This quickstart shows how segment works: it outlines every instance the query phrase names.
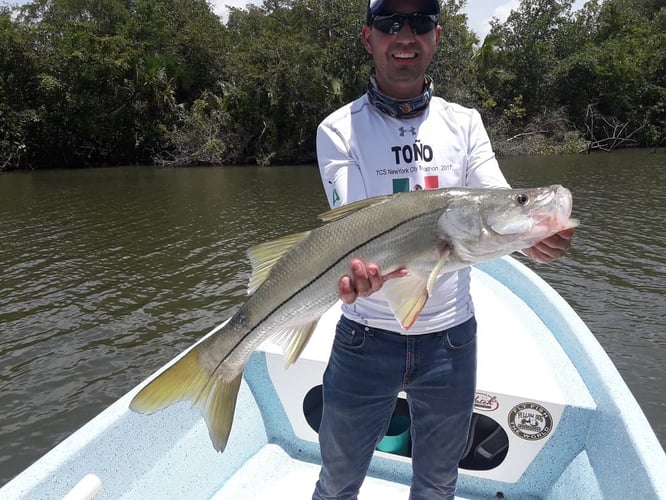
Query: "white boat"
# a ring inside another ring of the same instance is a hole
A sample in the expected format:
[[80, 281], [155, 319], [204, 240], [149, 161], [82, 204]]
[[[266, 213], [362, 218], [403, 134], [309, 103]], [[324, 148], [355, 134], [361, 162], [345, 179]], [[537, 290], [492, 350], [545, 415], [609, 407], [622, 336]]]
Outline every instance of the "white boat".
[[[457, 498], [634, 499], [666, 499], [666, 456], [637, 403], [603, 349], [571, 307], [537, 275], [510, 257], [473, 267], [472, 284], [478, 324], [478, 382], [474, 418], [466, 455], [461, 464]], [[214, 452], [202, 417], [184, 402], [152, 415], [135, 414], [128, 409], [129, 402], [143, 384], [131, 391], [0, 489], [1, 499], [84, 498], [164, 499], [168, 498], [265, 499], [310, 499], [319, 470], [317, 432], [321, 399], [321, 382], [339, 312], [339, 304], [323, 317], [300, 360], [287, 370], [280, 349], [268, 342], [253, 355], [245, 373], [230, 439], [224, 453]], [[398, 431], [381, 442], [360, 493], [360, 499], [407, 499], [410, 477], [409, 439]], [[403, 421], [405, 402], [397, 399], [395, 423]]]

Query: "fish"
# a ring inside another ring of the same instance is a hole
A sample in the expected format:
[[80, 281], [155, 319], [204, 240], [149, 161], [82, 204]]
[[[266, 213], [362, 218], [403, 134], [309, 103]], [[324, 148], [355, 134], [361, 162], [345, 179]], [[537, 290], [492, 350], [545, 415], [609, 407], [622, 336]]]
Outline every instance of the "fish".
[[247, 300], [219, 330], [193, 346], [176, 362], [142, 388], [131, 401], [130, 408], [137, 412], [151, 414], [184, 399], [202, 411], [214, 449], [221, 452], [225, 449], [232, 425], [236, 402], [244, 368], [254, 350], [270, 337], [283, 348], [287, 366], [293, 364], [303, 351], [319, 319], [338, 299], [338, 280], [348, 273], [353, 258], [377, 264], [384, 274], [405, 268], [406, 276], [386, 281], [383, 287], [389, 306], [404, 329], [412, 327], [431, 294], [438, 276], [479, 262], [491, 260], [531, 246], [549, 236], [579, 223], [572, 216], [572, 192], [559, 185], [546, 187], [525, 189], [451, 188], [423, 190], [369, 198], [328, 211], [320, 216], [324, 224], [311, 230], [289, 235], [251, 247], [247, 252], [252, 268]]

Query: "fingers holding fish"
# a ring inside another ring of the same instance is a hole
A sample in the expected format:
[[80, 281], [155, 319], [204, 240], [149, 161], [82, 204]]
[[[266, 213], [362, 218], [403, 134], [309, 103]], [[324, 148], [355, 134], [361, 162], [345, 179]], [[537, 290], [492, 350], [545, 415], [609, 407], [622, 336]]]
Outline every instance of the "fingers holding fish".
[[350, 275], [343, 276], [340, 280], [339, 287], [340, 297], [342, 301], [348, 304], [353, 303], [359, 297], [366, 297], [382, 288], [383, 281], [376, 264], [366, 264], [357, 258], [351, 261], [350, 271]]
[[351, 261], [350, 275], [342, 276], [339, 282], [339, 294], [340, 298], [344, 303], [349, 304], [353, 303], [358, 297], [367, 297], [381, 289], [385, 281], [406, 275], [407, 271], [404, 269], [399, 269], [388, 274], [382, 275], [378, 265], [372, 263], [366, 264], [357, 258]]
[[536, 262], [541, 263], [548, 263], [562, 257], [571, 247], [573, 237], [575, 228], [567, 228], [537, 243], [533, 246], [524, 250], [526, 255]]

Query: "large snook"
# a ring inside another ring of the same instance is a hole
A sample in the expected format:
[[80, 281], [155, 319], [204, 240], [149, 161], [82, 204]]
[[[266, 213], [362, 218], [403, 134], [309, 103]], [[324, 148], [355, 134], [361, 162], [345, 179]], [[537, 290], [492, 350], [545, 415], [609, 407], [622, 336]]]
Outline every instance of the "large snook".
[[372, 198], [333, 210], [322, 215], [322, 220], [328, 223], [314, 230], [289, 236], [251, 248], [248, 252], [253, 268], [249, 289], [250, 296], [224, 327], [192, 348], [186, 355], [142, 389], [130, 404], [133, 410], [150, 414], [181, 400], [190, 400], [203, 412], [214, 447], [221, 452], [225, 448], [230, 430], [243, 369], [254, 349], [271, 336], [284, 347], [287, 364], [293, 363], [303, 350], [319, 318], [338, 298], [337, 284], [340, 277], [349, 273], [350, 261], [355, 258], [378, 264], [384, 274], [403, 267], [408, 270], [408, 276], [388, 281], [384, 286], [389, 304], [403, 328], [410, 329], [423, 308], [439, 275], [482, 261], [490, 260], [527, 247], [561, 230], [578, 224], [570, 218], [572, 206], [571, 192], [560, 186], [521, 190], [499, 189], [448, 189], [421, 191]]

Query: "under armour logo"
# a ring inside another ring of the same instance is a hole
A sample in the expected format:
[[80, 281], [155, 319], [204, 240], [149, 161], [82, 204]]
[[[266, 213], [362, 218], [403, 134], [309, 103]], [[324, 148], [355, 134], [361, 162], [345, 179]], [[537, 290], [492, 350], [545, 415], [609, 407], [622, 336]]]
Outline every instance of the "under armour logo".
[[400, 136], [403, 137], [404, 137], [406, 132], [409, 131], [414, 137], [416, 134], [416, 128], [412, 126], [412, 127], [409, 128], [409, 130], [402, 126], [398, 129], [400, 132]]

